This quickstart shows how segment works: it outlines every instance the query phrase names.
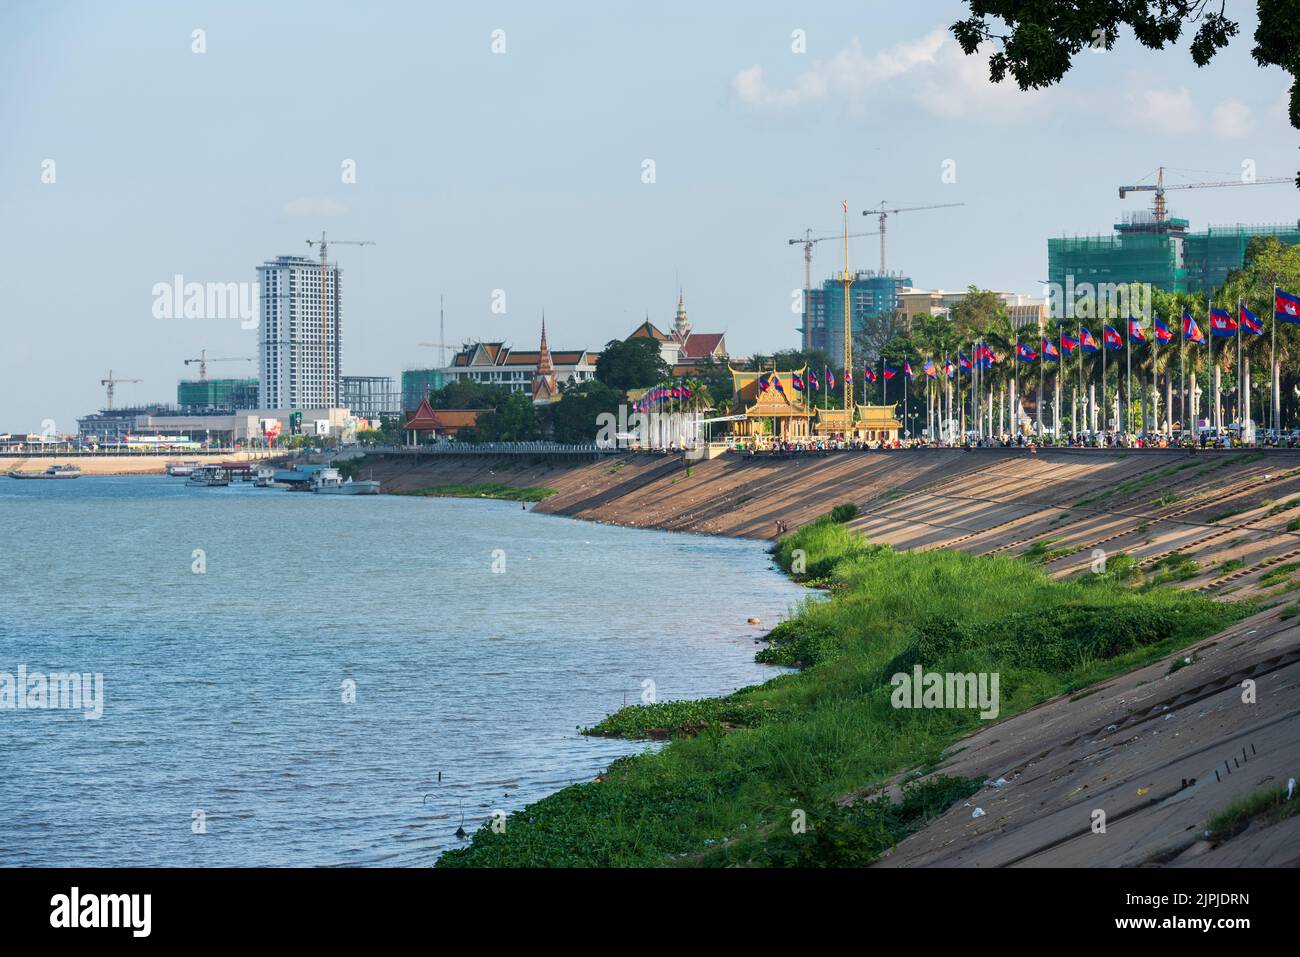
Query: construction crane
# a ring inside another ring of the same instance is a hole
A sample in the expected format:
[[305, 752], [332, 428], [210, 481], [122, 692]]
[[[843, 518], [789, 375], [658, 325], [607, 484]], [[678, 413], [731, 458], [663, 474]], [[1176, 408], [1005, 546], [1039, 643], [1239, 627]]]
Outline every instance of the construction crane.
[[183, 359], [185, 366], [194, 363], [199, 363], [199, 377], [200, 381], [206, 380], [206, 365], [210, 362], [214, 363], [218, 362], [241, 361], [252, 362], [256, 360], [252, 357], [219, 357], [210, 359], [206, 358], [206, 349], [201, 349], [200, 357]]
[[965, 203], [936, 204], [913, 207], [887, 208], [887, 203], [882, 200], [879, 209], [868, 209], [863, 211], [863, 216], [872, 215], [878, 216], [880, 243], [880, 275], [885, 276], [886, 250], [886, 221], [888, 216], [903, 212], [964, 206]]
[[1240, 179], [1234, 180], [1188, 183], [1165, 185], [1163, 175], [1165, 167], [1157, 167], [1157, 180], [1155, 184], [1132, 185], [1118, 187], [1119, 198], [1124, 199], [1129, 192], [1146, 191], [1154, 191], [1153, 212], [1157, 222], [1166, 222], [1168, 213], [1165, 192], [1170, 189], [1185, 189], [1208, 188], [1248, 185], [1277, 184], [1294, 182], [1292, 177], [1273, 177], [1249, 180]]
[[[811, 267], [813, 247], [818, 242], [830, 240], [842, 240], [842, 235], [832, 235], [817, 237], [812, 237], [812, 231], [809, 227], [806, 231], [804, 238], [797, 238], [788, 240], [789, 245], [803, 244], [804, 248], [805, 270], [804, 299], [804, 314], [806, 323], [809, 310], [809, 298], [811, 287]], [[855, 238], [876, 235], [874, 231], [850, 234], [847, 238]]]
[[101, 380], [101, 385], [106, 386], [107, 394], [107, 411], [113, 410], [115, 385], [119, 383], [139, 383], [144, 380], [132, 378], [115, 378], [111, 369], [110, 370], [107, 378]]
[[444, 368], [447, 366], [446, 349], [450, 348], [455, 349], [460, 347], [445, 343], [445, 314], [443, 305], [444, 301], [444, 297], [440, 294], [439, 325], [439, 342], [421, 342], [417, 345], [424, 347], [432, 347], [439, 348], [443, 350], [440, 356], [440, 367]]
[[329, 362], [328, 335], [330, 329], [328, 302], [328, 246], [342, 244], [362, 246], [375, 245], [373, 241], [327, 240], [326, 233], [322, 231], [321, 238], [317, 240], [306, 239], [308, 246], [319, 246], [321, 273], [320, 281], [321, 331], [320, 355], [322, 382], [322, 398], [326, 408], [335, 405], [335, 398], [331, 377], [333, 371]]

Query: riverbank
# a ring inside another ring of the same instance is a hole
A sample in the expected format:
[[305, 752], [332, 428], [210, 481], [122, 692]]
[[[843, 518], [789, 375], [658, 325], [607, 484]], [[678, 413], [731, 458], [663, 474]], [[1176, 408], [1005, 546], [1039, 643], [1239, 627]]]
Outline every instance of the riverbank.
[[84, 475], [165, 475], [166, 465], [170, 462], [197, 460], [207, 463], [228, 462], [246, 462], [265, 458], [265, 454], [242, 452], [209, 455], [204, 453], [184, 452], [165, 456], [155, 455], [65, 455], [0, 458], [0, 476], [10, 471], [31, 472], [43, 472], [51, 466], [72, 464], [79, 468]]
[[[537, 860], [597, 863], [812, 863], [843, 852], [855, 864], [887, 852], [884, 863], [1017, 863], [1056, 853], [1066, 864], [1142, 863], [1162, 853], [1240, 859], [1249, 841], [1205, 848], [1186, 846], [1202, 819], [1243, 797], [1256, 778], [1223, 774], [1210, 785], [1212, 762], [1170, 784], [1157, 747], [1170, 719], [1183, 721], [1171, 742], [1191, 765], [1213, 750], [1230, 751], [1241, 734], [1269, 740], [1274, 756], [1297, 753], [1296, 714], [1241, 708], [1231, 729], [1186, 704], [1214, 691], [1231, 704], [1234, 673], [1257, 671], [1273, 705], [1298, 682], [1300, 630], [1290, 625], [1300, 550], [1300, 458], [1292, 453], [1118, 453], [931, 450], [905, 453], [863, 453], [804, 460], [720, 460], [691, 467], [644, 455], [568, 468], [540, 510], [600, 521], [759, 536], [770, 521], [806, 526], [811, 506], [850, 501], [861, 510], [844, 528], [916, 554], [945, 548], [999, 557], [952, 574], [949, 553], [875, 556], [872, 564], [913, 575], [855, 592], [853, 566], [818, 545], [806, 554], [840, 590], [830, 605], [844, 616], [836, 628], [818, 628], [809, 609], [776, 634], [768, 657], [806, 664], [797, 680], [780, 679], [728, 698], [618, 712], [595, 730], [636, 736], [671, 726], [687, 734], [658, 754], [620, 762], [597, 784], [567, 790], [523, 811], [513, 839], [482, 835], [442, 864], [519, 864]], [[917, 645], [930, 630], [941, 636], [973, 618], [965, 606], [948, 603], [969, 576], [1007, 576], [988, 618], [998, 621], [1023, 604], [1014, 594], [1025, 587], [1092, 671], [1026, 663], [1032, 643], [1010, 656], [982, 663], [1010, 676], [1011, 700], [996, 722], [971, 731], [940, 712], [905, 712], [916, 722], [936, 724], [948, 746], [891, 723], [880, 702], [885, 662], [867, 657]], [[1081, 578], [1106, 600], [1089, 614], [1102, 621], [1133, 602], [1137, 647], [1111, 647], [1097, 662], [1081, 620], [1057, 620], [1080, 596], [1038, 590], [1064, 578]], [[769, 844], [754, 836], [784, 825], [769, 814], [782, 786], [794, 800], [821, 809], [821, 836], [802, 845]], [[1122, 847], [1072, 838], [1087, 831], [1087, 795], [1108, 790], [1129, 841]], [[1149, 748], [1110, 748], [1100, 760], [1088, 743], [1131, 725]], [[890, 589], [906, 588], [921, 604], [872, 622]], [[868, 754], [846, 755], [825, 746], [855, 736], [873, 742]], [[1300, 852], [1294, 819], [1266, 837]], [[994, 823], [956, 799], [968, 791], [998, 813]], [[1032, 771], [1045, 754], [1060, 755], [1061, 770], [1042, 779]], [[1224, 607], [1168, 586], [1255, 603]], [[638, 822], [613, 834], [588, 812]], [[1080, 766], [1108, 771], [1066, 790], [1060, 778], [1080, 779]], [[785, 762], [781, 778], [755, 780], [774, 760]], [[619, 838], [633, 832], [647, 837], [630, 852]], [[931, 817], [935, 825], [888, 849]], [[823, 645], [837, 650], [807, 667]], [[1132, 704], [1152, 699], [1156, 717]], [[864, 829], [877, 834], [873, 844], [857, 841]], [[1026, 568], [1038, 577], [1031, 586], [1018, 577]], [[1186, 630], [1159, 630], [1194, 618]]]
[[[1135, 590], [1121, 576], [1096, 576], [1076, 582], [1053, 580], [1032, 563], [1005, 558], [981, 559], [958, 552], [900, 553], [864, 542], [843, 525], [825, 518], [782, 541], [775, 555], [782, 568], [814, 567], [832, 591], [831, 601], [810, 603], [772, 632], [759, 660], [800, 666], [800, 671], [723, 698], [625, 707], [592, 730], [636, 737], [668, 727], [676, 734], [662, 751], [620, 760], [599, 780], [544, 799], [512, 818], [504, 833], [480, 830], [468, 849], [443, 855], [441, 866], [648, 866], [687, 862], [701, 865], [854, 866], [870, 863], [903, 838], [983, 787], [982, 777], [932, 773], [903, 787], [899, 805], [885, 791], [893, 778], [940, 765], [959, 739], [986, 721], [1022, 712], [1048, 698], [1074, 692], [1208, 636], [1240, 616], [1238, 608], [1174, 589]], [[998, 682], [961, 706], [929, 701], [925, 708], [900, 707], [892, 676], [921, 666], [927, 673], [997, 675]]]

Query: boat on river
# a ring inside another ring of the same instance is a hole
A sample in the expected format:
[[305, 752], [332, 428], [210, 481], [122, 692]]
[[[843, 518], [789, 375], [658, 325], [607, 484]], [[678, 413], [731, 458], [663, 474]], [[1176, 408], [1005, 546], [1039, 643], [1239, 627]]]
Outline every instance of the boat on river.
[[356, 481], [350, 478], [345, 480], [339, 470], [334, 468], [322, 468], [312, 476], [311, 492], [319, 494], [365, 495], [380, 493], [380, 483], [375, 480], [364, 480]]
[[43, 472], [27, 472], [9, 471], [9, 476], [16, 479], [32, 480], [41, 479], [75, 479], [81, 477], [82, 473], [78, 467], [70, 464], [50, 466]]

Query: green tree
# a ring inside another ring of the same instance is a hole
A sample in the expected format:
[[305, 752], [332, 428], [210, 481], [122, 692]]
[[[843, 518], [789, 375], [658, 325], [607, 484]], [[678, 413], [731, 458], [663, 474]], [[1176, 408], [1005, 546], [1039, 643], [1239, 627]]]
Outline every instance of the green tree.
[[461, 378], [450, 382], [441, 388], [431, 391], [429, 398], [431, 407], [435, 409], [494, 409], [510, 395], [510, 390], [503, 386], [482, 383], [468, 378]]
[[671, 370], [661, 357], [658, 341], [647, 338], [636, 338], [627, 340], [612, 339], [605, 346], [597, 361], [596, 378], [607, 386], [625, 392], [630, 389], [647, 388], [671, 377]]
[[710, 355], [697, 369], [695, 381], [708, 393], [713, 407], [718, 408], [720, 403], [729, 408], [733, 398], [733, 379], [726, 362], [717, 362]]
[[550, 407], [553, 436], [556, 441], [572, 443], [591, 442], [598, 433], [597, 419], [603, 412], [617, 416], [619, 404], [623, 401], [623, 393], [597, 380], [589, 380], [564, 388], [562, 400]]
[[511, 392], [495, 409], [480, 416], [474, 428], [460, 432], [460, 437], [469, 441], [482, 442], [510, 442], [533, 441], [542, 438], [541, 424], [535, 408], [529, 395], [521, 392]]
[[[1073, 58], [1086, 47], [1112, 49], [1122, 26], [1130, 27], [1140, 44], [1159, 51], [1177, 42], [1188, 24], [1198, 24], [1189, 49], [1196, 66], [1204, 66], [1239, 33], [1239, 24], [1224, 15], [1222, 0], [1219, 12], [1212, 11], [1210, 0], [1065, 0], [1053, 3], [1036, 0], [966, 0], [972, 16], [954, 23], [950, 29], [967, 56], [975, 54], [986, 41], [995, 47], [989, 57], [990, 79], [999, 83], [1009, 73], [1022, 90], [1046, 87], [1059, 82], [1072, 66]], [[1260, 66], [1278, 66], [1292, 76], [1289, 112], [1290, 125], [1300, 130], [1300, 21], [1294, 0], [1257, 0], [1258, 23], [1252, 55]], [[1003, 23], [1009, 32], [1000, 32]]]

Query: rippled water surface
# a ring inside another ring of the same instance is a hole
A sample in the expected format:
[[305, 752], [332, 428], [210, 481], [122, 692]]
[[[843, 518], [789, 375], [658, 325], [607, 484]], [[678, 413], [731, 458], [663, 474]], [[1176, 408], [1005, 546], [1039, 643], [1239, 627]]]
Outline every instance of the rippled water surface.
[[[21, 482], [0, 478], [0, 673], [86, 672], [104, 675], [103, 718], [86, 721], [81, 711], [0, 709], [0, 865], [426, 865], [451, 845], [462, 816], [470, 832], [494, 810], [512, 811], [568, 783], [590, 778], [615, 758], [645, 745], [581, 737], [575, 730], [640, 697], [644, 679], [652, 679], [660, 700], [717, 694], [770, 678], [776, 672], [753, 662], [756, 616], [767, 627], [794, 607], [803, 593], [773, 569], [760, 543], [609, 527], [535, 514], [511, 503], [393, 497], [326, 497], [247, 487], [190, 490], [181, 479], [84, 477], [75, 481]], [[206, 554], [206, 574], [192, 573], [196, 548]], [[355, 681], [356, 703], [342, 702], [347, 681]], [[199, 811], [207, 833], [194, 834]]]

